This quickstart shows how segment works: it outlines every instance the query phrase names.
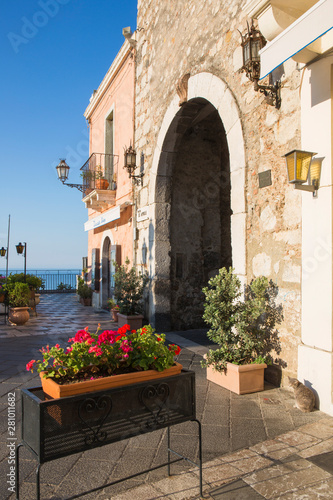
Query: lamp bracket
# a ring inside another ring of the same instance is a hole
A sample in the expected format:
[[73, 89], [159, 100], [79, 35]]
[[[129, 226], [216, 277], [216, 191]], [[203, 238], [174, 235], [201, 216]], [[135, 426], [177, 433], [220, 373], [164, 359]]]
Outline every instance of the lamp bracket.
[[78, 184], [66, 183], [63, 181], [62, 182], [64, 186], [65, 184], [65, 186], [78, 189], [79, 191], [83, 193], [84, 192], [84, 188], [82, 184]]
[[138, 186], [143, 185], [143, 183], [142, 179], [144, 175], [144, 173], [142, 173], [138, 175], [130, 175], [133, 181], [133, 184]]
[[274, 105], [277, 109], [279, 109], [281, 105], [281, 83], [282, 82], [278, 81], [273, 85], [263, 85], [258, 83], [258, 81], [254, 81], [254, 90], [263, 93], [266, 99], [268, 104]]

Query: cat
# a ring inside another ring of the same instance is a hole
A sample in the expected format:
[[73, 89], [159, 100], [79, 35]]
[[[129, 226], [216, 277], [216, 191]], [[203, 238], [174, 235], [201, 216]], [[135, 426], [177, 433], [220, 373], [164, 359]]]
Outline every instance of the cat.
[[315, 405], [315, 396], [312, 390], [300, 382], [295, 378], [288, 377], [289, 381], [289, 385], [294, 389], [294, 393], [296, 404], [295, 406], [299, 409], [304, 412], [310, 412], [314, 409]]

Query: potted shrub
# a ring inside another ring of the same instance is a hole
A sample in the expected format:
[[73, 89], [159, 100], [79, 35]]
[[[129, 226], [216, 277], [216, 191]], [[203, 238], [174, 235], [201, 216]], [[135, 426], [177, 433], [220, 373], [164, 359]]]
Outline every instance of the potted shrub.
[[107, 300], [108, 308], [110, 309], [113, 321], [116, 322], [118, 322], [118, 317], [119, 307], [114, 300], [115, 299], [110, 298]]
[[78, 290], [78, 294], [80, 297], [80, 302], [85, 306], [91, 306], [93, 290], [85, 283], [79, 283]]
[[250, 284], [245, 286], [244, 296], [242, 299], [241, 282], [231, 269], [222, 268], [217, 275], [209, 280], [208, 285], [203, 290], [205, 296], [204, 311], [203, 319], [211, 326], [207, 334], [208, 338], [220, 346], [215, 350], [210, 350], [201, 365], [207, 367], [207, 378], [238, 394], [262, 391], [264, 387], [264, 370], [272, 361], [271, 350], [279, 351], [279, 342], [275, 325], [283, 320], [282, 306], [276, 306], [275, 301], [278, 292], [276, 285], [265, 277], [259, 277], [253, 280]]
[[44, 280], [37, 276], [36, 275], [20, 273], [10, 274], [7, 280], [8, 284], [21, 283], [27, 283], [29, 287], [30, 291], [30, 302], [29, 304], [32, 309], [35, 310], [35, 306], [39, 303], [40, 299], [40, 294], [36, 293], [41, 289], [44, 289], [45, 285]]
[[114, 275], [114, 284], [115, 282], [114, 293], [116, 302], [119, 307], [118, 318], [118, 325], [130, 324], [132, 329], [136, 329], [142, 327], [143, 314], [142, 316], [143, 306], [143, 295], [145, 287], [149, 281], [148, 274], [137, 273], [135, 267], [129, 268], [130, 261], [127, 257], [124, 265], [118, 265], [114, 262], [116, 271]]
[[63, 348], [58, 344], [53, 347], [41, 348], [42, 360], [31, 360], [25, 367], [32, 372], [35, 364], [40, 374], [44, 392], [55, 398], [99, 390], [109, 387], [116, 387], [133, 384], [147, 380], [169, 376], [180, 372], [182, 367], [179, 363], [175, 363], [174, 356], [180, 354], [180, 348], [174, 344], [165, 345], [165, 334], [156, 334], [150, 325], [138, 330], [130, 330], [130, 325], [125, 325], [116, 331], [105, 331], [101, 333], [99, 326], [95, 334], [89, 332], [87, 327], [83, 330], [79, 330], [74, 337], [69, 339], [70, 345]]
[[29, 311], [30, 291], [29, 287], [27, 283], [18, 283], [7, 284], [6, 287], [7, 294], [9, 307], [9, 320], [13, 323], [17, 325], [23, 325], [28, 321], [29, 317]]

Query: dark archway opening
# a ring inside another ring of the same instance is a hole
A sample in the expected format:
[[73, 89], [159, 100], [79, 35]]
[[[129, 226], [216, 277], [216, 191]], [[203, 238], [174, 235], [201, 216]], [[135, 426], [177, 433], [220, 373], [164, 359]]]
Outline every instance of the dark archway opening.
[[111, 242], [109, 237], [106, 237], [103, 244], [102, 253], [102, 308], [107, 308], [107, 300], [110, 296], [110, 264], [111, 266], [110, 256]]
[[178, 136], [176, 151], [174, 150], [171, 181], [170, 244], [171, 248], [170, 271], [170, 325], [172, 330], [199, 328], [205, 326], [202, 319], [204, 297], [201, 289], [207, 285], [209, 278], [215, 275], [221, 267], [232, 265], [231, 235], [230, 182], [229, 154], [225, 131], [217, 109], [204, 99], [196, 99], [184, 104], [178, 116], [177, 129]]

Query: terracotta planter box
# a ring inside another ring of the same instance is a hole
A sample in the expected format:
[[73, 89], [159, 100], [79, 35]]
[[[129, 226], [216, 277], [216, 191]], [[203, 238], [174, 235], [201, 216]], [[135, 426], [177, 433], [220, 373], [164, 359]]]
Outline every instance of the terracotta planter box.
[[231, 363], [227, 363], [227, 368], [225, 372], [219, 372], [214, 370], [212, 366], [207, 367], [207, 380], [217, 384], [237, 394], [244, 394], [263, 391], [264, 387], [264, 370], [267, 366], [265, 363], [259, 364], [236, 365]]
[[144, 317], [143, 315], [137, 315], [129, 316], [122, 314], [118, 313], [118, 326], [119, 328], [126, 324], [129, 324], [131, 328], [136, 330], [140, 328], [142, 328], [142, 324]]
[[182, 369], [182, 365], [176, 362], [173, 366], [161, 372], [154, 370], [148, 370], [100, 378], [93, 380], [89, 380], [72, 384], [60, 385], [51, 378], [43, 378], [43, 372], [40, 373], [43, 391], [49, 396], [55, 399], [74, 395], [98, 391], [134, 384], [167, 377], [179, 374]]

